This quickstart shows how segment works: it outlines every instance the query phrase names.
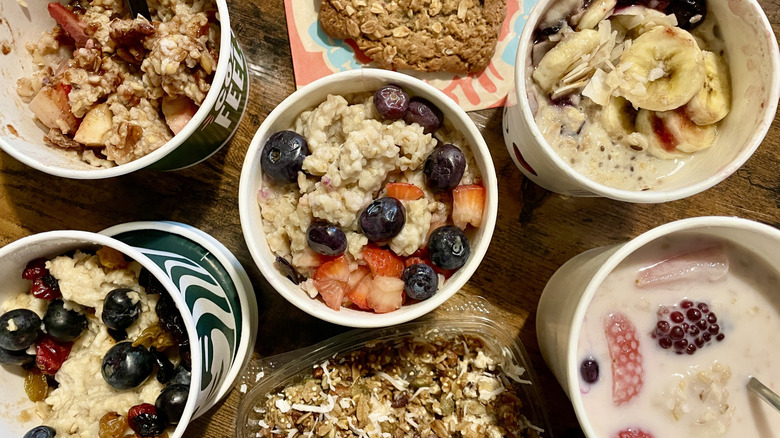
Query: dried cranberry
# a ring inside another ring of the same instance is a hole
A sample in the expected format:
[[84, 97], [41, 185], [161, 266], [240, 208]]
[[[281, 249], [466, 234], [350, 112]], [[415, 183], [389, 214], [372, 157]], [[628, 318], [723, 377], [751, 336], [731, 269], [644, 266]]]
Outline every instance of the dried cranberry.
[[128, 421], [130, 428], [142, 437], [157, 437], [163, 433], [167, 424], [167, 420], [158, 411], [154, 405], [148, 403], [145, 403], [131, 407], [128, 413]]
[[37, 279], [33, 280], [31, 287], [30, 292], [34, 297], [42, 299], [51, 300], [61, 297], [61, 294], [57, 279], [50, 274], [47, 273]]
[[36, 345], [36, 366], [45, 374], [50, 375], [54, 375], [60, 368], [69, 355], [72, 347], [72, 342], [60, 342], [47, 335], [42, 338]]
[[22, 274], [22, 278], [28, 280], [33, 281], [40, 278], [44, 275], [49, 273], [45, 266], [47, 260], [44, 258], [38, 258], [29, 262], [26, 266]]
[[156, 312], [159, 319], [159, 323], [161, 327], [172, 335], [179, 345], [180, 344], [188, 340], [186, 329], [183, 319], [174, 302], [167, 294], [161, 294], [156, 306]]

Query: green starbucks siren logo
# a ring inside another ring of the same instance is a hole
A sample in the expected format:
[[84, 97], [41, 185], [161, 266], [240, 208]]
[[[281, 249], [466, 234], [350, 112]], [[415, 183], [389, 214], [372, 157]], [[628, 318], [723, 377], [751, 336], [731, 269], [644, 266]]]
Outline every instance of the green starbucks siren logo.
[[231, 53], [227, 60], [228, 66], [224, 79], [219, 83], [216, 77], [212, 87], [221, 89], [207, 117], [203, 120], [198, 128], [178, 147], [169, 154], [147, 168], [158, 170], [175, 170], [190, 166], [206, 159], [221, 148], [232, 136], [236, 130], [246, 108], [248, 98], [249, 80], [247, 72], [247, 65], [243, 53], [231, 31]]

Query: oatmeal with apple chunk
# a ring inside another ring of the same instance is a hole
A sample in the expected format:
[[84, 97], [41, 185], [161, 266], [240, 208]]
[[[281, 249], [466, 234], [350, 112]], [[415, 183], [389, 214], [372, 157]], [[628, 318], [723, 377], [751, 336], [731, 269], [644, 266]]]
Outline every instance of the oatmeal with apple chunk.
[[216, 5], [213, 0], [148, 0], [151, 21], [140, 15], [131, 18], [123, 0], [79, 0], [65, 6], [55, 2], [49, 3], [48, 11], [57, 24], [50, 30], [43, 33], [37, 42], [28, 42], [27, 46], [37, 70], [32, 75], [17, 80], [17, 94], [29, 103], [30, 110], [47, 131], [43, 138], [47, 144], [77, 155], [84, 161], [96, 167], [110, 167], [127, 163], [144, 156], [161, 147], [183, 128], [199, 108], [209, 90], [218, 59], [219, 27]]

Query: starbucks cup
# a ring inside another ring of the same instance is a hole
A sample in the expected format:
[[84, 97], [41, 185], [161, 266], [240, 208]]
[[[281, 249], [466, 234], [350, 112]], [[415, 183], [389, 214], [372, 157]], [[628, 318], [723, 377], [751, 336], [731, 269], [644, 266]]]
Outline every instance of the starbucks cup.
[[35, 69], [32, 58], [24, 46], [29, 42], [37, 42], [43, 32], [52, 29], [55, 23], [47, 11], [47, 1], [29, 0], [27, 8], [13, 1], [4, 4], [0, 12], [0, 44], [5, 54], [0, 55], [0, 112], [3, 116], [0, 126], [0, 148], [18, 160], [45, 173], [73, 179], [92, 179], [107, 178], [126, 174], [140, 169], [173, 170], [189, 167], [205, 160], [225, 145], [235, 132], [246, 108], [248, 98], [249, 82], [246, 61], [231, 29], [228, 8], [225, 0], [216, 0], [220, 30], [220, 43], [218, 61], [210, 89], [197, 112], [182, 130], [162, 146], [146, 155], [128, 163], [108, 168], [91, 167], [74, 154], [45, 144], [43, 138], [47, 131], [35, 119], [32, 112], [16, 93], [17, 80], [31, 75]]
[[[780, 260], [777, 249], [780, 244], [780, 231], [773, 227], [749, 220], [733, 217], [696, 217], [669, 223], [651, 230], [626, 243], [593, 249], [580, 254], [569, 260], [556, 271], [545, 286], [537, 308], [536, 330], [541, 352], [547, 364], [570, 399], [583, 430], [588, 438], [603, 438], [594, 432], [583, 405], [583, 384], [580, 378], [580, 359], [578, 351], [583, 322], [593, 298], [607, 277], [623, 261], [644, 246], [661, 238], [685, 234], [717, 239], [748, 249], [759, 260], [766, 262], [770, 269], [780, 272]], [[599, 369], [602, 374], [610, 372], [610, 366], [603, 362]], [[645, 334], [641, 326], [637, 328], [641, 336]], [[661, 390], [655, 387], [643, 390]], [[730, 424], [733, 429], [739, 424]], [[641, 337], [643, 343], [647, 337]], [[676, 356], [669, 351], [671, 357]]]
[[721, 182], [741, 167], [759, 146], [773, 121], [780, 94], [780, 54], [773, 28], [756, 0], [707, 1], [708, 12], [717, 18], [718, 28], [724, 44], [731, 76], [731, 111], [719, 124], [717, 138], [711, 148], [696, 153], [683, 164], [677, 160], [673, 163], [676, 170], [664, 179], [663, 185], [643, 191], [626, 190], [605, 185], [590, 179], [577, 171], [561, 158], [545, 138], [535, 121], [535, 98], [531, 92], [532, 56], [536, 32], [548, 10], [561, 7], [561, 2], [554, 0], [539, 0], [532, 10], [520, 38], [514, 72], [514, 89], [509, 93], [504, 110], [502, 129], [506, 147], [511, 158], [526, 178], [547, 189], [567, 196], [586, 197], [605, 197], [622, 201], [640, 203], [658, 203], [684, 198], [701, 192]]
[[[95, 250], [105, 246], [115, 249], [143, 266], [164, 286], [182, 316], [189, 337], [192, 366], [192, 378], [185, 410], [173, 434], [174, 438], [182, 437], [190, 421], [206, 412], [231, 390], [240, 371], [249, 360], [254, 347], [257, 325], [257, 304], [249, 278], [237, 260], [224, 246], [202, 231], [182, 224], [170, 222], [137, 222], [119, 225], [105, 230], [100, 234], [80, 231], [52, 231], [26, 237], [0, 248], [0, 275], [5, 285], [0, 294], [0, 302], [29, 289], [31, 283], [20, 276], [27, 262], [40, 257], [55, 257], [76, 249]], [[0, 383], [4, 389], [0, 395], [0, 429], [13, 436], [20, 436], [42, 422], [35, 412], [35, 405], [25, 394], [23, 369], [13, 365], [2, 365], [0, 369]]]

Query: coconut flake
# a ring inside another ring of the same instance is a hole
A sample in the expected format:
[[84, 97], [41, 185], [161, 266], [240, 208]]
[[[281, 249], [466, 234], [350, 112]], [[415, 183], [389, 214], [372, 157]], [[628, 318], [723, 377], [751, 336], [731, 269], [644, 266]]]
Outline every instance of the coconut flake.
[[607, 85], [607, 75], [602, 69], [597, 69], [594, 73], [591, 79], [582, 91], [582, 95], [589, 98], [594, 102], [602, 106], [606, 106], [612, 93], [613, 89]]
[[292, 409], [294, 409], [303, 412], [310, 412], [319, 413], [323, 414], [331, 412], [335, 406], [335, 401], [333, 397], [329, 393], [327, 399], [327, 403], [324, 405], [318, 405], [320, 406], [296, 403], [292, 405]]
[[383, 372], [379, 371], [374, 374], [386, 380], [398, 390], [403, 391], [407, 389], [410, 383], [393, 377]]

